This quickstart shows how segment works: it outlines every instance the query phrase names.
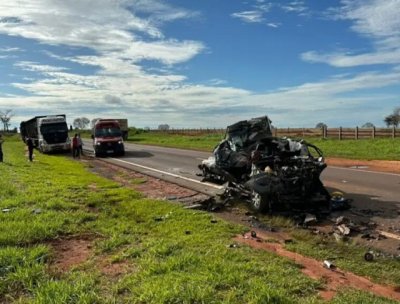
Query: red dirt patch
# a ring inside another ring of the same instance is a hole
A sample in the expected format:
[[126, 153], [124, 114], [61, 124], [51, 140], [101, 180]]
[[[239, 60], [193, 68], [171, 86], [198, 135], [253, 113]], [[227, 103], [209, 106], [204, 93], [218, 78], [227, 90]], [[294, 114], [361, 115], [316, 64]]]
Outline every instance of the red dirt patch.
[[67, 271], [76, 266], [84, 262], [88, 259], [92, 252], [92, 241], [87, 239], [77, 238], [79, 239], [62, 239], [53, 241], [50, 243], [53, 248], [54, 252], [54, 261], [52, 267], [61, 272]]
[[106, 260], [104, 260], [100, 262], [100, 264], [101, 272], [105, 275], [114, 278], [126, 273], [131, 270], [130, 264], [125, 261], [113, 262]]
[[[197, 194], [197, 192], [172, 183], [167, 182], [160, 179], [151, 177], [134, 171], [125, 169], [105, 162], [96, 161], [96, 166], [92, 170], [121, 184], [126, 187], [136, 190], [144, 194], [147, 198], [158, 199], [165, 199], [174, 198], [171, 200], [193, 196]], [[135, 185], [135, 180], [139, 182]]]
[[290, 259], [303, 267], [301, 272], [314, 279], [323, 279], [326, 283], [327, 289], [321, 290], [320, 295], [323, 299], [328, 300], [332, 299], [340, 288], [345, 287], [349, 287], [374, 293], [375, 295], [400, 301], [400, 293], [396, 287], [380, 285], [372, 282], [368, 279], [364, 277], [358, 276], [350, 272], [343, 271], [339, 268], [329, 269], [324, 267], [322, 262], [287, 250], [279, 243], [265, 242], [269, 237], [261, 231], [257, 231], [257, 237], [255, 238], [251, 237], [250, 233], [243, 236], [238, 236], [234, 239], [238, 242], [243, 243], [255, 248], [273, 252], [279, 255]]
[[326, 158], [326, 162], [328, 166], [351, 167], [367, 167], [366, 170], [375, 171], [387, 172], [396, 173], [400, 173], [400, 161], [375, 160], [357, 160], [338, 158]]

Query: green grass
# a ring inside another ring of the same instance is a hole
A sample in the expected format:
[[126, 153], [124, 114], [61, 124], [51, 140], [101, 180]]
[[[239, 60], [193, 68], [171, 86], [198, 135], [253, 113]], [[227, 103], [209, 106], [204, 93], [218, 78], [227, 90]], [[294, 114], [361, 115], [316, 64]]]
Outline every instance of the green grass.
[[[267, 252], [255, 250], [245, 246], [231, 248], [232, 237], [244, 231], [244, 227], [217, 219], [211, 214], [199, 211], [186, 210], [175, 204], [143, 198], [141, 194], [122, 187], [111, 181], [90, 173], [84, 162], [74, 161], [59, 155], [42, 155], [37, 153], [34, 163], [27, 162], [22, 142], [7, 140], [3, 146], [5, 163], [0, 164], [0, 302], [35, 303], [322, 303], [318, 296], [318, 288], [324, 283], [313, 280], [302, 274], [299, 266], [288, 260]], [[93, 253], [86, 262], [63, 273], [56, 272], [49, 267], [56, 258], [49, 241], [66, 237], [79, 238], [80, 234], [93, 239]], [[361, 303], [391, 303], [386, 300], [351, 290], [337, 296], [334, 303], [344, 303], [348, 300]], [[117, 279], [103, 274], [101, 265], [104, 260], [125, 263], [129, 270]], [[398, 282], [398, 265], [391, 269], [386, 268], [385, 264], [378, 261], [368, 266], [379, 271], [384, 280], [393, 283]], [[313, 242], [305, 238], [303, 248], [299, 237], [298, 250], [307, 251], [308, 246], [314, 246]], [[357, 271], [357, 261], [352, 260], [356, 266], [351, 266]]]
[[323, 151], [325, 156], [330, 157], [338, 157], [352, 159], [379, 160], [400, 160], [400, 138], [392, 139], [386, 139], [380, 138], [378, 139], [343, 140], [331, 139], [326, 140], [322, 139], [306, 139], [319, 147]]
[[133, 143], [155, 145], [196, 150], [205, 151], [210, 151], [224, 138], [224, 134], [195, 135], [187, 135], [169, 134], [159, 133], [143, 132], [137, 134], [131, 135], [130, 133], [128, 141]]

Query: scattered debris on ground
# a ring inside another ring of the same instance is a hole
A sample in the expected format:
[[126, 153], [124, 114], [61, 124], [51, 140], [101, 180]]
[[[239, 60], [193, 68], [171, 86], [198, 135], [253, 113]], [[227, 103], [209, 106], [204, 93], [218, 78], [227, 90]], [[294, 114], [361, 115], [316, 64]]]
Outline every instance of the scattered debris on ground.
[[340, 269], [332, 262], [328, 260], [323, 261], [319, 261], [285, 249], [282, 242], [277, 242], [274, 237], [274, 242], [270, 242], [270, 237], [262, 231], [256, 231], [255, 237], [250, 233], [238, 236], [234, 239], [236, 243], [240, 243], [248, 245], [254, 248], [260, 249], [272, 252], [290, 259], [301, 266], [302, 272], [313, 279], [322, 279], [325, 283], [325, 287], [320, 292], [320, 296], [326, 300], [330, 300], [336, 295], [337, 291], [345, 287], [349, 287], [370, 292], [378, 296], [400, 301], [400, 291], [394, 287], [382, 285], [374, 283], [368, 279]]

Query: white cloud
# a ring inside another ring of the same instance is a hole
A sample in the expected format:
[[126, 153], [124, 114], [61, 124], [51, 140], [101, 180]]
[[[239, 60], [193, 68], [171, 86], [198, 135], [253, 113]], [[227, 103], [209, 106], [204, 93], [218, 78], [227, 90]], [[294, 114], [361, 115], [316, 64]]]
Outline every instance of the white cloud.
[[211, 79], [207, 82], [211, 85], [217, 86], [222, 85], [226, 85], [227, 83], [227, 81], [222, 79], [214, 78], [215, 79]]
[[284, 11], [288, 12], [303, 13], [304, 13], [309, 10], [308, 9], [304, 2], [305, 1], [293, 1], [287, 4], [281, 4], [280, 6]]
[[203, 51], [204, 47], [202, 43], [194, 41], [187, 41], [181, 42], [174, 40], [164, 40], [162, 41], [154, 42], [150, 43], [144, 42], [136, 42], [131, 44], [126, 50], [126, 55], [139, 60], [147, 59], [148, 60], [157, 60], [163, 63], [168, 64], [174, 64], [184, 62], [189, 60], [202, 51]]
[[301, 55], [302, 59], [311, 62], [320, 62], [329, 64], [338, 67], [351, 67], [364, 65], [383, 64], [396, 64], [400, 63], [400, 19], [397, 14], [400, 10], [400, 1], [396, 0], [341, 0], [342, 7], [330, 10], [333, 13], [332, 18], [339, 20], [349, 20], [353, 22], [351, 29], [355, 32], [371, 40], [375, 49], [368, 53], [347, 53], [339, 52], [324, 54], [313, 51], [306, 52]]
[[319, 54], [313, 51], [308, 52], [301, 54], [301, 58], [306, 61], [316, 63], [320, 62], [329, 64], [336, 67], [352, 67], [364, 65], [383, 64], [400, 64], [400, 49], [396, 49], [391, 51], [383, 51], [374, 53], [370, 53], [355, 55], [341, 53], [327, 54]]
[[[91, 0], [83, 0], [76, 2], [43, 0], [39, 1], [21, 0], [2, 0], [0, 4], [0, 18], [15, 18], [18, 22], [0, 22], [0, 33], [32, 39], [46, 44], [65, 45], [76, 47], [86, 47], [94, 50], [99, 53], [118, 52], [121, 56], [125, 55], [135, 60], [151, 59], [170, 64], [186, 61], [205, 49], [201, 42], [165, 39], [163, 34], [157, 26], [160, 22], [164, 22], [182, 18], [191, 18], [194, 13], [169, 6], [158, 1], [118, 0], [114, 1], [102, 0], [97, 0], [95, 6]], [[143, 10], [151, 15], [146, 19], [138, 17], [134, 12]], [[153, 6], [154, 14], [150, 13]], [[144, 40], [143, 34], [149, 39]]]
[[2, 47], [4, 48], [0, 48], [0, 52], [6, 52], [4, 53], [15, 52], [19, 52], [23, 50], [17, 47]]
[[263, 14], [263, 12], [259, 10], [254, 10], [250, 11], [244, 11], [231, 14], [232, 17], [237, 18], [245, 22], [252, 23], [260, 23], [264, 21]]
[[250, 6], [252, 10], [248, 10], [231, 14], [231, 17], [240, 19], [244, 22], [251, 23], [265, 23], [268, 27], [275, 28], [279, 27], [282, 24], [279, 22], [267, 22], [269, 13], [271, 13], [272, 9], [277, 9], [283, 11], [287, 13], [295, 13], [300, 16], [304, 16], [308, 15], [308, 8], [303, 1], [293, 1], [286, 4], [269, 2], [256, 0], [256, 4], [252, 3]]
[[[48, 111], [52, 109], [56, 112], [79, 113], [90, 118], [101, 116], [104, 111], [115, 116], [125, 116], [136, 122], [136, 126], [156, 126], [160, 123], [168, 123], [175, 127], [223, 126], [236, 120], [268, 114], [277, 126], [299, 126], [299, 121], [304, 126], [312, 126], [316, 124], [315, 115], [332, 126], [335, 117], [340, 114], [343, 119], [351, 113], [353, 108], [368, 104], [373, 99], [380, 100], [379, 109], [369, 110], [366, 105], [362, 115], [370, 115], [364, 121], [372, 121], [379, 126], [376, 116], [389, 111], [392, 107], [391, 103], [398, 96], [385, 95], [349, 97], [345, 95], [375, 88], [382, 88], [400, 83], [400, 70], [395, 69], [390, 73], [385, 74], [375, 73], [366, 73], [354, 76], [348, 75], [341, 75], [316, 83], [307, 83], [293, 87], [283, 88], [267, 93], [257, 93], [230, 87], [220, 87], [204, 85], [193, 85], [185, 83], [186, 79], [179, 75], [154, 75], [146, 74], [138, 67], [124, 64], [120, 59], [89, 57], [80, 57], [81, 62], [101, 63], [102, 72], [92, 76], [83, 76], [64, 71], [54, 71], [46, 66], [41, 68], [36, 65], [24, 63], [29, 69], [32, 65], [36, 71], [40, 71], [46, 78], [27, 83], [14, 83], [15, 87], [31, 92], [34, 96], [24, 97], [20, 96], [4, 98], [0, 98], [0, 106], [6, 108], [11, 107], [17, 111]], [[371, 119], [374, 110], [375, 120]]]
[[33, 62], [26, 61], [23, 61], [16, 63], [15, 66], [20, 68], [23, 70], [38, 72], [43, 72], [41, 73], [49, 72], [53, 72], [67, 70], [67, 68], [63, 67], [52, 66], [48, 65], [43, 65]]
[[352, 28], [353, 30], [362, 34], [379, 38], [384, 37], [399, 36], [400, 24], [400, 19], [397, 14], [400, 10], [400, 1], [396, 0], [350, 0], [342, 0], [343, 6], [341, 10], [341, 14], [336, 17], [354, 21]]
[[278, 23], [267, 23], [267, 26], [269, 27], [276, 28], [277, 28], [281, 25]]

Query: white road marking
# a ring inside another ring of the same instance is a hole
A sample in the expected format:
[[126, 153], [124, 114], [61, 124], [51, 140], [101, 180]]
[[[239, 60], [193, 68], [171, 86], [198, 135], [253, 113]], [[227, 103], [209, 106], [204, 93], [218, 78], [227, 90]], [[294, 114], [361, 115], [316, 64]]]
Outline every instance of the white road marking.
[[161, 174], [165, 174], [170, 176], [173, 177], [185, 180], [199, 184], [204, 185], [208, 185], [206, 186], [212, 187], [216, 189], [223, 189], [223, 186], [220, 186], [205, 182], [203, 182], [193, 179], [189, 178], [179, 175], [164, 171], [145, 166], [136, 163], [130, 162], [129, 162], [116, 158], [110, 158], [116, 161], [139, 167], [143, 169], [144, 169], [156, 172]]
[[347, 170], [359, 172], [372, 173], [377, 174], [381, 174], [395, 176], [399, 176], [400, 178], [400, 174], [386, 172], [376, 171], [364, 170], [358, 169], [348, 168], [333, 166], [328, 165], [327, 169], [328, 168], [331, 168], [343, 170]]

